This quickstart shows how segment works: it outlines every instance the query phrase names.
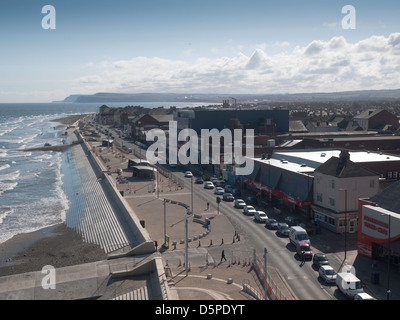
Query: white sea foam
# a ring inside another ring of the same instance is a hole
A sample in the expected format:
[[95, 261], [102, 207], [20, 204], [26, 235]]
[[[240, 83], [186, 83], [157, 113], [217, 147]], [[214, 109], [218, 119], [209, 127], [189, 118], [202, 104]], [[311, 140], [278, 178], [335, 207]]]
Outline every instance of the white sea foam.
[[18, 182], [10, 182], [8, 183], [4, 182], [0, 182], [0, 195], [1, 195], [6, 192], [13, 190], [18, 184]]
[[0, 171], [10, 168], [10, 165], [8, 164], [4, 164], [6, 165], [1, 165], [0, 167]]
[[13, 181], [19, 178], [20, 174], [20, 171], [18, 170], [10, 173], [9, 173], [1, 175], [0, 176], [0, 181]]
[[4, 219], [10, 214], [12, 214], [14, 211], [14, 209], [8, 208], [2, 208], [4, 209], [0, 209], [0, 224], [2, 224]]

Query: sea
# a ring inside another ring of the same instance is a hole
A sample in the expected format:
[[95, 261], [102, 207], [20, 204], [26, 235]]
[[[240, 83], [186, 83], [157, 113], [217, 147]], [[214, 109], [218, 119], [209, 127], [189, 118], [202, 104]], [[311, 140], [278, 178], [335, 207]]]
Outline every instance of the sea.
[[[46, 143], [53, 145], [62, 144], [63, 138], [58, 127], [59, 123], [53, 121], [70, 115], [94, 113], [98, 112], [100, 104], [95, 103], [0, 103], [0, 244], [18, 234], [32, 232], [50, 226], [64, 222], [66, 218], [66, 214], [71, 203], [64, 191], [64, 176], [69, 173], [66, 153], [38, 151], [21, 151], [29, 148], [42, 147]], [[152, 103], [131, 102], [127, 103], [106, 104], [111, 107], [123, 107], [129, 105], [139, 105], [149, 108], [153, 108], [161, 106], [192, 107], [206, 105], [208, 103], [188, 103], [182, 104], [163, 102]]]

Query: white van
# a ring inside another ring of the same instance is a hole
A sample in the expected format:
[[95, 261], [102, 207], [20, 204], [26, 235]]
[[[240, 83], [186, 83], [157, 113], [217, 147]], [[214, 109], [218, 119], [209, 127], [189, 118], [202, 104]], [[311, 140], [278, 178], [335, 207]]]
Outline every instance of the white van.
[[345, 272], [343, 273], [338, 273], [336, 279], [336, 284], [338, 289], [349, 298], [354, 298], [356, 295], [364, 292], [362, 287], [361, 282], [355, 275], [349, 272]]
[[289, 239], [291, 243], [295, 246], [296, 246], [299, 241], [304, 241], [310, 244], [310, 240], [309, 239], [306, 230], [299, 226], [292, 226], [289, 230]]

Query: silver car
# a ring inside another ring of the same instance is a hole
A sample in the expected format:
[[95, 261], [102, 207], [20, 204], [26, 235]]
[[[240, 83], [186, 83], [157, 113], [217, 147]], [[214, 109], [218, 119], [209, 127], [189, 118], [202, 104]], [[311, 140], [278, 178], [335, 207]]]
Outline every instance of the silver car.
[[246, 203], [241, 199], [236, 199], [234, 205], [235, 208], [243, 209], [246, 205]]
[[336, 283], [336, 280], [337, 274], [333, 268], [329, 265], [322, 265], [319, 269], [319, 276], [323, 279], [325, 283]]
[[254, 207], [250, 205], [246, 205], [243, 209], [243, 213], [246, 215], [254, 216], [252, 215], [254, 215], [256, 211]]
[[255, 220], [258, 222], [265, 223], [268, 218], [268, 217], [265, 212], [261, 211], [256, 211], [254, 214]]

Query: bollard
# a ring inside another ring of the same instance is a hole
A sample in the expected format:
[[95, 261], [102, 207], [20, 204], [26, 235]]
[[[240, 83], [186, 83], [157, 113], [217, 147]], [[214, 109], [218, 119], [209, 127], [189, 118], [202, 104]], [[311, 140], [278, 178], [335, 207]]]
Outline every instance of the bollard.
[[224, 244], [224, 241], [222, 237], [221, 245]]
[[235, 243], [235, 236], [233, 236], [233, 242], [231, 243]]
[[201, 242], [199, 240], [198, 247], [202, 246], [201, 245]]
[[212, 238], [210, 241], [210, 245], [208, 246], [212, 246]]

